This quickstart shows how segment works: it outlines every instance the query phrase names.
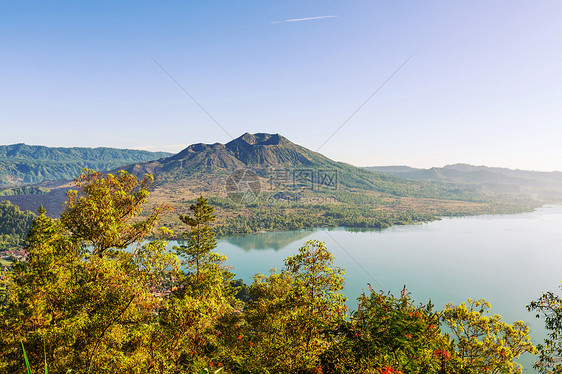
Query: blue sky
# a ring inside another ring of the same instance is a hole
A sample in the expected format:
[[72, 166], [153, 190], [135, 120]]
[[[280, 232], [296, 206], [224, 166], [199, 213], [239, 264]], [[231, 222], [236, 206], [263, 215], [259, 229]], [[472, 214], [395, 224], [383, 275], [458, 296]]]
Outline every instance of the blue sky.
[[[275, 132], [316, 151], [403, 62], [412, 57], [319, 151], [334, 159], [361, 166], [400, 164], [421, 167], [441, 166], [458, 162], [540, 170], [562, 170], [562, 27], [560, 21], [562, 2], [551, 0], [519, 1], [472, 0], [460, 1], [238, 1], [187, 1], [100, 1], [96, 2], [52, 1], [0, 1], [0, 144], [24, 143], [54, 146], [104, 146], [177, 152], [193, 142], [226, 142], [246, 132]], [[225, 132], [151, 59], [155, 59], [225, 128]]]

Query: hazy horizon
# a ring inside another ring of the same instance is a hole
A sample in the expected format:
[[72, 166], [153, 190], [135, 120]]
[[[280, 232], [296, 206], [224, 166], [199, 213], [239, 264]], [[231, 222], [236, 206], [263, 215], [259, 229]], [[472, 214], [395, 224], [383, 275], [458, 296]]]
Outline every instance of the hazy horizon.
[[[464, 164], [479, 167], [502, 168], [506, 168], [514, 170], [538, 171], [541, 172], [562, 172], [562, 170], [545, 170], [527, 169], [515, 168], [504, 166], [498, 165], [472, 164], [468, 164], [464, 162], [456, 162], [452, 163], [448, 163], [440, 165], [432, 165], [427, 167], [421, 166], [417, 167], [417, 166], [401, 164], [386, 164], [384, 165], [380, 164], [358, 165], [350, 164], [358, 167], [409, 167], [417, 169], [443, 168], [444, 167], [459, 164]], [[12, 143], [14, 144], [0, 144], [0, 146], [6, 146], [20, 144], [24, 144], [30, 146], [45, 146], [41, 144]], [[143, 150], [153, 152], [166, 152], [168, 151], [150, 150], [135, 148], [127, 148], [134, 150]], [[187, 146], [176, 152], [169, 152], [173, 154], [176, 154], [187, 148]], [[104, 146], [97, 146], [95, 147], [83, 147], [86, 148], [108, 148]], [[340, 162], [346, 162], [341, 160], [333, 160]], [[123, 149], [123, 148], [110, 147], [110, 148]], [[65, 148], [73, 148], [71, 147], [62, 147]]]

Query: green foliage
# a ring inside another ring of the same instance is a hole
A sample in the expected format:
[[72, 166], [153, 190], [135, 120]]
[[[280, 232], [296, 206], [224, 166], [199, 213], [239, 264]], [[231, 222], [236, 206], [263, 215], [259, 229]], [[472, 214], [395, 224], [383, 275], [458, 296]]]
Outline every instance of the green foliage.
[[243, 315], [244, 323], [239, 331], [239, 335], [233, 344], [243, 363], [243, 367], [249, 372], [313, 372], [320, 369], [320, 357], [333, 343], [330, 332], [333, 327], [345, 319], [346, 311], [345, 298], [341, 293], [343, 286], [343, 270], [333, 266], [333, 257], [322, 242], [308, 241], [299, 250], [298, 254], [285, 260], [285, 270], [278, 274], [274, 269], [270, 276], [257, 275], [250, 289], [251, 299]]
[[187, 263], [189, 267], [195, 266], [197, 276], [199, 276], [200, 270], [200, 263], [204, 262], [221, 261], [212, 257], [211, 249], [216, 248], [215, 231], [207, 224], [215, 220], [215, 216], [213, 215], [214, 207], [208, 205], [207, 200], [201, 196], [197, 199], [197, 203], [190, 206], [190, 209], [193, 216], [179, 216], [180, 220], [190, 228], [190, 231], [183, 234], [184, 239], [187, 239], [187, 246], [183, 245], [175, 248], [180, 256], [185, 256], [188, 258]]
[[21, 248], [24, 244], [29, 229], [35, 216], [32, 212], [28, 211], [23, 212], [16, 206], [7, 201], [3, 202], [0, 202], [0, 252], [5, 250]]
[[149, 175], [139, 182], [136, 177], [121, 170], [118, 175], [109, 174], [105, 175], [101, 172], [85, 169], [83, 173], [74, 181], [81, 190], [81, 194], [74, 190], [67, 191], [67, 197], [66, 208], [60, 219], [63, 225], [69, 229], [75, 239], [85, 241], [88, 245], [92, 245], [94, 254], [101, 256], [109, 248], [123, 249], [135, 242], [141, 241], [154, 227], [157, 217], [167, 207], [163, 205], [158, 207], [145, 219], [132, 223], [131, 219], [139, 215], [149, 195], [148, 189], [153, 182], [153, 177]]
[[[23, 355], [26, 367], [26, 370], [27, 374], [32, 374], [31, 366], [30, 366], [25, 349], [25, 348], [22, 341], [21, 346], [22, 344]], [[48, 368], [46, 358], [46, 354], [45, 356], [45, 374], [48, 374]]]
[[358, 300], [358, 310], [352, 313], [350, 320], [340, 324], [337, 331], [338, 344], [323, 356], [324, 372], [336, 373], [359, 372], [412, 373], [426, 373], [449, 372], [453, 367], [453, 352], [448, 337], [440, 333], [439, 314], [433, 311], [431, 303], [427, 305], [415, 305], [404, 288], [399, 299], [390, 294], [374, 292], [369, 285], [369, 295], [363, 293]]
[[[396, 225], [400, 225], [431, 221], [437, 219], [435, 215], [427, 213], [419, 213], [412, 210], [391, 212], [372, 209], [370, 205], [334, 204], [320, 204], [316, 205], [293, 203], [266, 204], [259, 202], [250, 206], [251, 214], [246, 216], [236, 214], [233, 218], [214, 228], [218, 235], [233, 235], [249, 233], [265, 230], [298, 230], [317, 227], [336, 227], [341, 226], [351, 228], [366, 228], [381, 229]], [[212, 201], [220, 200], [216, 198]]]
[[0, 196], [25, 195], [44, 194], [49, 192], [50, 190], [46, 188], [42, 187], [32, 186], [22, 186], [20, 187], [16, 187], [6, 188], [0, 189]]
[[438, 313], [433, 312], [432, 304], [415, 306], [404, 289], [399, 298], [371, 291], [369, 297], [364, 294], [360, 298], [357, 312], [354, 313], [351, 324], [352, 328], [358, 336], [354, 348], [357, 356], [363, 367], [390, 367], [405, 372], [437, 372], [442, 363], [435, 353], [441, 350], [447, 353], [447, 345], [440, 333]]
[[[510, 325], [502, 321], [500, 316], [486, 316], [489, 306], [484, 300], [474, 301], [470, 300], [457, 306], [449, 304], [442, 313], [434, 312], [431, 303], [415, 305], [404, 288], [399, 299], [389, 294], [375, 292], [370, 288], [369, 295], [363, 294], [359, 299], [358, 310], [352, 314], [351, 318], [338, 329], [338, 344], [322, 358], [327, 372], [336, 373], [359, 372], [404, 373], [520, 373], [520, 367], [514, 360], [524, 353], [536, 353], [536, 348], [531, 345], [528, 327], [519, 321]], [[445, 329], [451, 333], [443, 333], [441, 329], [441, 320], [446, 324]]]
[[521, 321], [516, 321], [511, 325], [503, 322], [500, 315], [488, 316], [490, 304], [484, 300], [473, 300], [469, 299], [467, 303], [463, 303], [457, 306], [448, 304], [442, 314], [442, 318], [452, 332], [458, 347], [458, 352], [462, 359], [465, 370], [475, 373], [483, 372], [496, 373], [522, 373], [522, 366], [514, 361], [523, 353], [537, 353], [537, 349], [530, 343], [529, 328]]
[[562, 363], [559, 358], [562, 357], [562, 298], [553, 292], [549, 291], [541, 295], [538, 299], [531, 302], [527, 307], [529, 311], [536, 311], [536, 317], [539, 318], [543, 317], [545, 322], [545, 328], [549, 331], [544, 343], [538, 345], [539, 359], [535, 366], [540, 372], [545, 373], [551, 372], [558, 373], [562, 373]]
[[[146, 341], [157, 319], [155, 312], [161, 304], [157, 291], [166, 279], [163, 274], [176, 267], [174, 257], [167, 253], [163, 242], [155, 242], [141, 246], [132, 251], [122, 251], [117, 247], [109, 248], [105, 244], [95, 248], [93, 256], [88, 246], [93, 242], [90, 231], [70, 231], [76, 227], [81, 228], [93, 222], [105, 222], [115, 214], [112, 209], [117, 203], [127, 201], [132, 204], [125, 212], [131, 212], [138, 208], [138, 198], [129, 200], [122, 194], [106, 194], [108, 183], [118, 191], [137, 191], [143, 184], [125, 176], [119, 180], [112, 176], [89, 178], [83, 174], [82, 190], [87, 192], [79, 202], [84, 211], [77, 208], [68, 213], [68, 220], [55, 220], [46, 216], [44, 211], [34, 220], [28, 239], [28, 261], [15, 264], [8, 287], [9, 291], [7, 303], [0, 313], [0, 353], [0, 372], [15, 373], [20, 372], [21, 356], [18, 347], [21, 341], [28, 347], [28, 356], [31, 367], [37, 369], [42, 366], [44, 353], [52, 372], [61, 373], [71, 369], [75, 372], [107, 373], [132, 371], [146, 360]], [[115, 243], [121, 248], [123, 241], [110, 237], [95, 243]], [[120, 225], [128, 227], [129, 214]], [[136, 233], [140, 239], [149, 232]], [[97, 211], [89, 208], [100, 207]], [[72, 228], [66, 225], [72, 222]]]
[[32, 371], [29, 363], [23, 342], [22, 343], [22, 347], [24, 359], [25, 360], [26, 370], [28, 374], [32, 374]]
[[151, 338], [154, 349], [154, 366], [162, 372], [170, 373], [181, 372], [220, 372], [222, 368], [212, 369], [213, 365], [222, 357], [228, 356], [220, 342], [220, 337], [231, 329], [234, 313], [245, 304], [234, 297], [239, 289], [232, 280], [233, 274], [223, 267], [226, 257], [212, 251], [216, 245], [213, 230], [207, 225], [214, 220], [213, 207], [209, 206], [206, 199], [201, 197], [190, 208], [192, 216], [180, 215], [179, 219], [191, 229], [183, 235], [188, 244], [173, 248], [180, 258], [185, 259], [182, 263], [187, 270], [171, 273], [171, 292], [164, 301], [159, 312], [159, 322]]
[[244, 305], [248, 304], [252, 299], [250, 292], [250, 288], [242, 279], [239, 279], [231, 281], [231, 287], [236, 291], [235, 298], [240, 301], [244, 303]]
[[[300, 249], [297, 255], [290, 257], [285, 260], [285, 266], [287, 270], [295, 279], [295, 290], [297, 297], [304, 301], [308, 309], [307, 315], [311, 318], [315, 318], [316, 322], [311, 324], [314, 325], [325, 323], [328, 325], [338, 321], [342, 316], [347, 308], [345, 306], [346, 299], [341, 292], [344, 284], [344, 270], [333, 265], [334, 256], [328, 250], [323, 242], [312, 240], [308, 240]], [[310, 335], [314, 335], [311, 331]]]
[[345, 227], [349, 229], [382, 229], [397, 225], [414, 224], [436, 220], [443, 216], [461, 216], [479, 214], [499, 214], [518, 213], [536, 208], [537, 204], [524, 199], [516, 200], [490, 202], [476, 206], [467, 207], [462, 204], [440, 208], [428, 204], [422, 209], [418, 206], [403, 206], [399, 197], [384, 200], [372, 195], [342, 190], [338, 190], [327, 193], [317, 193], [313, 196], [319, 204], [304, 203], [300, 202], [298, 193], [286, 200], [281, 199], [277, 200], [271, 198], [271, 194], [263, 193], [258, 200], [244, 207], [236, 204], [225, 198], [213, 197], [209, 202], [222, 209], [222, 214], [228, 216], [229, 220], [221, 220], [214, 228], [218, 236], [229, 236], [264, 231], [298, 230], [310, 228], [325, 227]]

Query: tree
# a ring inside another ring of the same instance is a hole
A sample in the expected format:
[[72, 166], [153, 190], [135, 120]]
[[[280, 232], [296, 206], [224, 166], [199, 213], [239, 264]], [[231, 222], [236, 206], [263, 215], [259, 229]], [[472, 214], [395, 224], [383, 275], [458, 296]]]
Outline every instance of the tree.
[[22, 248], [34, 218], [36, 215], [29, 211], [21, 211], [18, 206], [13, 205], [8, 201], [0, 202], [0, 252], [5, 250], [18, 249]]
[[163, 352], [159, 367], [170, 372], [196, 372], [208, 367], [220, 355], [231, 355], [222, 351], [221, 339], [231, 330], [233, 313], [242, 303], [234, 299], [237, 289], [230, 286], [234, 275], [221, 265], [226, 261], [226, 256], [212, 252], [216, 246], [215, 233], [208, 224], [214, 220], [213, 207], [207, 204], [207, 200], [201, 196], [190, 207], [192, 216], [179, 216], [180, 220], [189, 226], [189, 231], [182, 236], [187, 240], [187, 245], [176, 246], [174, 249], [179, 257], [185, 258], [188, 272], [180, 271], [174, 283], [173, 291], [164, 303], [157, 332], [154, 337], [159, 344], [159, 351]]
[[158, 217], [164, 210], [169, 209], [166, 205], [157, 206], [152, 213], [145, 219], [133, 221], [141, 212], [143, 206], [149, 195], [149, 189], [154, 180], [152, 176], [147, 174], [140, 182], [135, 176], [122, 170], [115, 175], [84, 169], [83, 173], [75, 179], [76, 186], [80, 188], [80, 193], [74, 189], [67, 192], [66, 208], [60, 219], [63, 224], [70, 232], [74, 240], [93, 247], [93, 253], [101, 257], [108, 248], [123, 249], [136, 242], [140, 242], [148, 234], [152, 232]]
[[324, 243], [316, 240], [308, 240], [300, 249], [297, 255], [290, 257], [285, 260], [285, 265], [288, 272], [292, 274], [296, 281], [297, 288], [296, 291], [299, 297], [307, 304], [309, 311], [309, 317], [317, 319], [313, 325], [324, 323], [328, 325], [345, 315], [347, 308], [345, 304], [347, 300], [342, 293], [344, 282], [344, 270], [333, 265], [334, 256], [326, 247]]
[[309, 240], [300, 248], [298, 254], [285, 259], [285, 267], [295, 280], [293, 291], [293, 302], [301, 306], [295, 317], [295, 321], [300, 328], [304, 339], [304, 350], [305, 354], [318, 357], [327, 349], [331, 343], [328, 332], [335, 325], [344, 319], [347, 313], [346, 299], [342, 293], [344, 282], [343, 276], [345, 271], [333, 264], [334, 256], [326, 247], [324, 243], [316, 240]]
[[562, 363], [555, 359], [562, 356], [562, 297], [550, 291], [543, 294], [536, 300], [527, 305], [528, 311], [537, 311], [536, 318], [544, 317], [545, 321], [545, 327], [549, 332], [543, 344], [538, 344], [539, 360], [534, 367], [544, 373], [551, 372], [558, 373], [562, 373]]
[[454, 353], [449, 339], [441, 333], [438, 313], [433, 311], [432, 303], [415, 305], [406, 289], [402, 290], [400, 297], [396, 297], [389, 293], [375, 292], [369, 285], [369, 294], [363, 293], [358, 299], [358, 307], [349, 320], [339, 324], [337, 339], [338, 344], [323, 356], [323, 361], [326, 372], [335, 373], [360, 372], [371, 373], [446, 373], [455, 366]]
[[215, 220], [215, 216], [213, 215], [214, 207], [208, 205], [207, 199], [200, 196], [197, 200], [196, 204], [191, 204], [190, 209], [193, 216], [185, 215], [187, 216], [179, 215], [180, 220], [188, 226], [190, 230], [182, 235], [187, 239], [188, 245], [184, 245], [175, 248], [180, 256], [188, 256], [188, 266], [195, 266], [197, 276], [199, 279], [200, 267], [201, 262], [209, 262], [209, 260], [213, 260], [211, 252], [216, 246], [215, 234], [213, 229], [207, 224]]
[[500, 315], [487, 316], [491, 306], [485, 299], [475, 300], [470, 299], [465, 303], [455, 306], [449, 303], [442, 313], [442, 318], [451, 330], [456, 342], [458, 352], [463, 360], [462, 366], [467, 373], [522, 373], [522, 366], [514, 361], [523, 353], [537, 353], [537, 349], [531, 343], [529, 333], [529, 327], [521, 321], [516, 321], [511, 325], [503, 322]]
[[[146, 220], [130, 221], [141, 212], [142, 205], [148, 196], [148, 177], [141, 181], [123, 171], [116, 176], [87, 171], [76, 180], [81, 192], [69, 192], [65, 213], [60, 220], [50, 219], [43, 209], [33, 223], [28, 238], [28, 262], [16, 264], [9, 285], [9, 296], [6, 307], [0, 313], [0, 372], [18, 373], [22, 370], [21, 341], [25, 346], [34, 372], [44, 365], [44, 353], [49, 364], [49, 372], [66, 373], [70, 368], [73, 372], [90, 373], [140, 372], [150, 367], [152, 356], [147, 354], [149, 345], [148, 338], [155, 326], [161, 301], [153, 287], [161, 283], [169, 269], [175, 267], [175, 258], [165, 252], [165, 242], [157, 241], [142, 245], [138, 242], [149, 234], [158, 216], [165, 208], [160, 206]], [[135, 242], [139, 245], [135, 249], [121, 250]]]
[[340, 293], [343, 288], [343, 270], [333, 265], [333, 256], [321, 241], [307, 241], [299, 250], [298, 254], [285, 260], [285, 270], [279, 273], [273, 269], [270, 276], [256, 275], [250, 291], [252, 298], [243, 315], [246, 323], [240, 334], [235, 348], [241, 350], [239, 354], [246, 355], [245, 366], [257, 371], [262, 370], [272, 372], [314, 372], [320, 368], [320, 357], [333, 343], [330, 330], [346, 317], [345, 297]]

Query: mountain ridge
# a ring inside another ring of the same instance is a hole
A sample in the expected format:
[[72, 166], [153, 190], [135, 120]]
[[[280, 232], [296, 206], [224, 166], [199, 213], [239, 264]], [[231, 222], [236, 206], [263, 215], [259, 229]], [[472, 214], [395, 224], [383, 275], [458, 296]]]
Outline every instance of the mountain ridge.
[[89, 148], [85, 147], [50, 147], [38, 145], [28, 145], [23, 142], [9, 145], [0, 145], [0, 185], [15, 185], [27, 183], [36, 183], [49, 180], [73, 179], [84, 167], [99, 170], [109, 170], [118, 166], [134, 162], [145, 161], [166, 157], [172, 154], [165, 152], [153, 152], [140, 150], [122, 149], [106, 147]]
[[[294, 143], [279, 134], [258, 133], [254, 134], [246, 133], [224, 144], [220, 143], [207, 144], [203, 143], [198, 143], [190, 145], [175, 155], [166, 158], [143, 163], [137, 163], [123, 166], [113, 171], [121, 169], [138, 176], [148, 173], [153, 174], [158, 184], [173, 181], [179, 181], [192, 178], [196, 174], [205, 173], [207, 179], [211, 174], [216, 177], [220, 175], [225, 176], [238, 169], [250, 169], [262, 178], [268, 178], [275, 170], [306, 171], [313, 172], [319, 170], [330, 171], [338, 174], [338, 183], [350, 188], [381, 190], [389, 190], [389, 184], [400, 182], [400, 178], [370, 171], [348, 164], [332, 160], [325, 156]], [[411, 187], [417, 184], [406, 180], [401, 180]]]
[[145, 171], [157, 174], [169, 172], [173, 168], [191, 168], [186, 172], [206, 170], [213, 167], [231, 170], [236, 168], [249, 167], [265, 168], [279, 166], [287, 167], [304, 166], [309, 166], [315, 163], [325, 163], [328, 158], [289, 141], [284, 137], [278, 134], [258, 133], [254, 134], [246, 133], [241, 136], [224, 144], [220, 143], [207, 144], [203, 143], [192, 144], [176, 154], [166, 158], [147, 163], [138, 163], [123, 166], [123, 170], [137, 174]]
[[412, 180], [437, 181], [445, 183], [449, 183], [469, 185], [482, 185], [502, 191], [517, 191], [520, 193], [531, 193], [544, 192], [550, 190], [562, 190], [562, 172], [556, 171], [549, 172], [524, 170], [520, 169], [511, 169], [503, 167], [491, 167], [482, 165], [478, 166], [464, 163], [459, 163], [455, 164], [449, 164], [442, 167], [434, 167], [427, 169], [407, 167], [408, 166], [379, 166], [365, 167], [365, 169]]

